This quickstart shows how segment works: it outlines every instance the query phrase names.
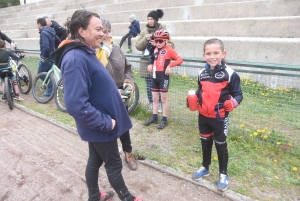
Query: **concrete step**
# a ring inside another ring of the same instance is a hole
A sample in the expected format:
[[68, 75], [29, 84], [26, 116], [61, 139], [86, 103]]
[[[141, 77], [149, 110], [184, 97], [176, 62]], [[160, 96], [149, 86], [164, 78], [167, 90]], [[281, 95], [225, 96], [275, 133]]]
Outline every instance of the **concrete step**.
[[[282, 64], [291, 65], [300, 65], [300, 58], [298, 54], [300, 45], [300, 39], [284, 38], [286, 39], [274, 38], [264, 38], [242, 37], [219, 37], [224, 43], [225, 49], [227, 50], [227, 54], [226, 59], [230, 60], [241, 61], [268, 63]], [[173, 37], [174, 42], [176, 51], [183, 57], [198, 57], [202, 58], [203, 50], [203, 45], [205, 41], [211, 38], [213, 38], [216, 36], [208, 36], [206, 37]], [[14, 40], [18, 43], [18, 47], [22, 49], [22, 48], [34, 50], [39, 50], [39, 38], [22, 38]], [[138, 54], [143, 53], [135, 49], [135, 45], [137, 38], [132, 38], [132, 47], [133, 53]], [[122, 46], [122, 50], [125, 52], [127, 48], [127, 39]], [[115, 44], [119, 44], [121, 37], [117, 36], [113, 38], [115, 39]]]
[[[208, 36], [212, 35], [216, 36], [235, 37], [262, 37], [267, 38], [267, 37], [290, 38], [300, 38], [300, 29], [295, 29], [300, 23], [300, 16], [287, 17], [274, 17], [252, 18], [242, 18], [220, 19], [195, 20], [175, 21], [161, 21], [161, 23], [166, 25], [167, 29], [172, 36]], [[6, 25], [1, 26], [2, 30], [27, 30], [36, 29], [36, 21], [29, 23], [21, 23]], [[125, 35], [128, 31], [129, 23], [112, 23], [113, 34], [116, 36], [121, 36]], [[65, 19], [60, 19], [56, 21], [62, 25], [65, 23]], [[146, 22], [140, 22], [141, 30], [146, 26]], [[32, 33], [29, 34], [29, 38]]]
[[[300, 2], [291, 0], [287, 2], [283, 0], [277, 1], [270, 3], [270, 0], [266, 0], [228, 3], [195, 5], [193, 0], [188, 0], [183, 3], [181, 1], [176, 3], [175, 5], [170, 4], [172, 0], [167, 0], [160, 4], [165, 13], [163, 20], [167, 21], [176, 20], [214, 19], [231, 18], [263, 17], [294, 16], [300, 16]], [[112, 0], [106, 0], [107, 4], [100, 5], [95, 6], [95, 1], [89, 1], [92, 6], [85, 7], [88, 9], [98, 13], [112, 22], [128, 22], [128, 16], [134, 12], [139, 21], [146, 21], [146, 17], [149, 12], [156, 8], [152, 8], [152, 2], [139, 0], [125, 3], [114, 4], [116, 3], [108, 3]], [[47, 15], [55, 19], [61, 18], [66, 19], [72, 15], [76, 9], [80, 9], [82, 7], [78, 2], [71, 5], [66, 4], [57, 6], [51, 6], [44, 8], [35, 10], [33, 16], [31, 10], [13, 14], [8, 14], [2, 18], [4, 18], [6, 23], [10, 24], [20, 20], [26, 16], [26, 17], [23, 21], [35, 20], [39, 17]], [[212, 12], [212, 10], [218, 10], [218, 12]], [[89, 5], [89, 2], [84, 4]], [[251, 10], [251, 13], [246, 11]], [[168, 6], [172, 5], [172, 7]]]

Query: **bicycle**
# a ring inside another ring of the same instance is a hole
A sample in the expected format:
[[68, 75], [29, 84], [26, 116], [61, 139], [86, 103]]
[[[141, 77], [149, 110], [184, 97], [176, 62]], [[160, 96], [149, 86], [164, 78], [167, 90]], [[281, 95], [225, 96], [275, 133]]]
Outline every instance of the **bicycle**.
[[[139, 99], [139, 89], [136, 83], [134, 83], [134, 85], [135, 89], [133, 93], [125, 88], [121, 94], [121, 96], [124, 102], [129, 98], [128, 111], [129, 114], [137, 107]], [[67, 112], [64, 101], [64, 96], [63, 80], [61, 79], [57, 82], [57, 86], [55, 96], [55, 101], [57, 106], [61, 111], [66, 112]]]
[[[61, 71], [54, 63], [51, 68], [48, 72], [42, 72], [38, 74], [35, 78], [33, 82], [33, 86], [32, 91], [33, 96], [37, 102], [45, 104], [52, 100], [54, 96], [56, 93], [57, 87], [57, 83], [61, 78]], [[51, 91], [49, 97], [48, 95], [44, 95], [49, 91]], [[52, 90], [51, 88], [52, 86]]]
[[56, 91], [55, 96], [55, 102], [59, 110], [64, 111], [62, 112], [67, 112], [64, 101], [64, 93], [63, 82], [62, 77], [57, 83]]
[[25, 56], [24, 54], [21, 54], [25, 51], [15, 48], [15, 50], [11, 50], [11, 52], [17, 55], [20, 59], [21, 60], [16, 61], [17, 60], [10, 59], [10, 65], [15, 73], [18, 86], [19, 89], [22, 94], [28, 94], [30, 91], [32, 87], [32, 76], [31, 72], [27, 66], [25, 64], [21, 63], [21, 61]]
[[12, 110], [14, 107], [13, 96], [14, 98], [15, 94], [12, 81], [8, 75], [9, 72], [13, 70], [12, 69], [11, 67], [6, 67], [8, 68], [4, 68], [0, 69], [0, 73], [6, 73], [6, 75], [4, 80], [5, 88], [4, 86], [4, 91], [6, 95], [6, 101], [8, 104], [10, 110]]

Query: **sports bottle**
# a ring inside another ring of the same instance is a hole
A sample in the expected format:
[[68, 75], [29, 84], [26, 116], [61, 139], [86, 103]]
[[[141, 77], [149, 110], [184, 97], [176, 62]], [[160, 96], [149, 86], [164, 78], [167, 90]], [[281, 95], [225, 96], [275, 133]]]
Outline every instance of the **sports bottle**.
[[187, 102], [187, 107], [192, 111], [196, 111], [198, 107], [197, 108], [198, 102], [198, 98], [195, 92], [195, 90], [190, 90], [188, 91]]

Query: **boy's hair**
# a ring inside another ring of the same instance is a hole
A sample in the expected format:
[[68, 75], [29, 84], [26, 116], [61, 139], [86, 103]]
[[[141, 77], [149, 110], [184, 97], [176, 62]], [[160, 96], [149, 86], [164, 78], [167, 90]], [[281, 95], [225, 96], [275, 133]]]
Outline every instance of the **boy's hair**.
[[4, 41], [0, 39], [0, 48], [4, 48], [6, 45], [5, 41]]
[[219, 44], [222, 51], [224, 51], [224, 46], [223, 42], [219, 39], [215, 38], [213, 38], [208, 40], [204, 43], [204, 47], [203, 50], [205, 53], [205, 48], [207, 45], [214, 44]]
[[41, 24], [42, 26], [46, 26], [47, 24], [45, 19], [43, 18], [38, 18], [37, 20], [37, 24]]

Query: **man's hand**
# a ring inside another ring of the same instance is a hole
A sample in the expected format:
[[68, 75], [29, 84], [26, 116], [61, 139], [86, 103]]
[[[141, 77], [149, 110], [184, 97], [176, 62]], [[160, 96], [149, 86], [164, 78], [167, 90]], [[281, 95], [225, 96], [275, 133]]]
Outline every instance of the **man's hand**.
[[11, 49], [15, 49], [15, 44], [16, 43], [12, 42], [11, 42], [10, 46], [11, 44]]

